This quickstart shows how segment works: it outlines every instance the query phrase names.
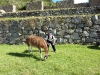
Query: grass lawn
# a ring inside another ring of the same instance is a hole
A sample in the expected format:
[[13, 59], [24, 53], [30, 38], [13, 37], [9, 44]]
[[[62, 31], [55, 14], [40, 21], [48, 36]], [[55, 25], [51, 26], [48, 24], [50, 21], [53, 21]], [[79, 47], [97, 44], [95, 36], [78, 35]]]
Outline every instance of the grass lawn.
[[[44, 61], [40, 59], [40, 55], [37, 48], [31, 48], [34, 49], [34, 55], [30, 54], [30, 56], [27, 52], [27, 48], [28, 49], [26, 45], [9, 45], [1, 44], [0, 47], [0, 75], [100, 75], [100, 47], [96, 47], [92, 45], [82, 45], [68, 44], [56, 45], [57, 51], [57, 53], [54, 53], [51, 47], [50, 48], [49, 54], [52, 55], [45, 61]], [[42, 53], [44, 57], [44, 52], [42, 52]]]

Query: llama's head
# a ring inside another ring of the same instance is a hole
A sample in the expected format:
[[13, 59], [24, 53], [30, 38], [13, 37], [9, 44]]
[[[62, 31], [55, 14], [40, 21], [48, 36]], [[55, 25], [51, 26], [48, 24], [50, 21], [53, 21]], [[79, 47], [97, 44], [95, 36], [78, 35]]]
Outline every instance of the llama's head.
[[45, 61], [48, 57], [48, 55], [45, 55], [44, 58]]

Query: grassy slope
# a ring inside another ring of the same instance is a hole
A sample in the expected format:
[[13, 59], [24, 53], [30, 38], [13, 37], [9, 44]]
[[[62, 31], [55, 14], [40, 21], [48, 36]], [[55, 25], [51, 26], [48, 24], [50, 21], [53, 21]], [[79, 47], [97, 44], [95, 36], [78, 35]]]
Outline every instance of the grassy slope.
[[[57, 53], [54, 53], [50, 46], [50, 50], [49, 54], [52, 55], [45, 61], [40, 60], [39, 53], [37, 50], [37, 48], [32, 48], [35, 50], [34, 55], [30, 55], [26, 52], [27, 48], [27, 46], [25, 45], [0, 45], [0, 75], [100, 75], [100, 49], [99, 47], [97, 48], [91, 45], [79, 45], [68, 44], [64, 45], [56, 45], [57, 51]], [[42, 54], [44, 55], [44, 51]]]

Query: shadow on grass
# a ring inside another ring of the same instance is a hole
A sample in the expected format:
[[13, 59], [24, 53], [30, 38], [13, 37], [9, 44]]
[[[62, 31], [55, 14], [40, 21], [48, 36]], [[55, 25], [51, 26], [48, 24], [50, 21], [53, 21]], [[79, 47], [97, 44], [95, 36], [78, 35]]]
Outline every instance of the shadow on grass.
[[[30, 51], [30, 53], [33, 52], [34, 53], [35, 52], [39, 52], [39, 50], [34, 50]], [[24, 50], [26, 51], [22, 52], [23, 53], [29, 53], [29, 50]]]
[[[24, 53], [29, 53], [26, 49], [25, 51], [21, 53], [17, 53], [16, 51], [16, 53], [12, 52], [7, 53], [7, 55], [9, 55], [19, 57], [31, 57], [37, 60], [38, 61], [43, 60], [41, 61], [45, 61], [39, 57], [35, 56], [37, 55], [30, 54], [26, 54]], [[36, 52], [37, 52], [37, 51], [36, 50]]]
[[100, 47], [98, 46], [89, 46], [87, 47], [93, 50], [100, 50]]
[[[30, 51], [30, 53], [34, 52], [32, 53], [36, 52], [39, 52], [39, 50], [34, 50]], [[22, 52], [23, 53], [29, 53], [29, 50], [24, 50], [26, 51]], [[42, 52], [45, 52], [43, 49]]]
[[6, 53], [9, 55], [19, 57], [32, 57], [33, 55], [20, 53], [15, 52], [17, 53], [12, 52], [8, 52], [10, 53]]

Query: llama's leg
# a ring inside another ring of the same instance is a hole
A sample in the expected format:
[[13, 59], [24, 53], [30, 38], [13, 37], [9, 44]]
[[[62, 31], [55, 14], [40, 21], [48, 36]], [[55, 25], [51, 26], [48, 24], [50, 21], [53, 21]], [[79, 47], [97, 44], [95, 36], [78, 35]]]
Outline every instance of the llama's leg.
[[48, 51], [49, 49], [50, 43], [48, 43], [47, 45], [48, 47]]
[[39, 49], [40, 53], [40, 57], [42, 58], [42, 49], [41, 48]]
[[32, 46], [30, 46], [32, 45], [28, 46], [29, 55], [31, 51], [32, 53]]

